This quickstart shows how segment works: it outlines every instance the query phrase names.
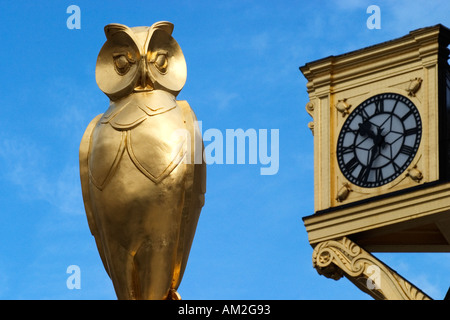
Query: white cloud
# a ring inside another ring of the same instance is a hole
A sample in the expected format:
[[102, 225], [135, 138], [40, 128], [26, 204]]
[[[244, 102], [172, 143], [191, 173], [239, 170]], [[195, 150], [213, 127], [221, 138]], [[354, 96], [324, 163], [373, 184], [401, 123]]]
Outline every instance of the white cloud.
[[218, 89], [210, 93], [211, 106], [212, 105], [213, 105], [215, 110], [216, 109], [221, 110], [225, 110], [233, 107], [233, 103], [235, 100], [239, 99], [240, 95], [238, 93], [232, 92], [228, 92]]
[[17, 197], [23, 200], [45, 200], [59, 211], [63, 213], [70, 213], [79, 212], [77, 204], [80, 200], [80, 190], [78, 174], [78, 167], [68, 164], [62, 165], [56, 168], [49, 168], [49, 159], [46, 157], [48, 146], [43, 145], [39, 145], [30, 139], [5, 137], [0, 143], [0, 161], [3, 172], [2, 174], [10, 184], [18, 188]]
[[344, 10], [361, 9], [366, 8], [371, 4], [369, 1], [353, 0], [342, 0], [338, 1], [333, 1], [333, 6], [337, 9]]

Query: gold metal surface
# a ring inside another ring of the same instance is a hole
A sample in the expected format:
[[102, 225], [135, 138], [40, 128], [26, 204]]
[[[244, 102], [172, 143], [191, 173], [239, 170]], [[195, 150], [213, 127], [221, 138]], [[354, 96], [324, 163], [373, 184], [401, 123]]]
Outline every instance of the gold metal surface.
[[99, 54], [96, 67], [96, 78], [98, 86], [110, 99], [110, 105], [106, 112], [94, 118], [86, 129], [80, 145], [80, 172], [82, 191], [88, 222], [104, 266], [113, 283], [118, 299], [181, 299], [177, 292], [184, 272], [193, 240], [206, 189], [206, 166], [202, 159], [203, 145], [195, 114], [186, 101], [177, 101], [176, 97], [186, 81], [186, 65], [184, 56], [178, 44], [172, 36], [173, 26], [170, 22], [158, 22], [149, 27], [130, 28], [119, 24], [110, 24], [105, 27], [106, 41]]

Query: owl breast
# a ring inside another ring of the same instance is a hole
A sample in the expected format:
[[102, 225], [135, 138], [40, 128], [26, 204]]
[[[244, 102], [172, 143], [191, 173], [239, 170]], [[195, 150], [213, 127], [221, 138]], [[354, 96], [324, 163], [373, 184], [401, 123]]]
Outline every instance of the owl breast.
[[124, 101], [113, 105], [100, 120], [93, 132], [89, 164], [89, 170], [91, 181], [98, 189], [103, 190], [115, 175], [125, 155], [130, 159], [138, 171], [153, 183], [157, 184], [164, 180], [181, 162], [186, 153], [186, 139], [183, 116], [180, 108], [175, 103], [167, 104], [163, 107], [140, 100], [133, 99], [129, 101]]

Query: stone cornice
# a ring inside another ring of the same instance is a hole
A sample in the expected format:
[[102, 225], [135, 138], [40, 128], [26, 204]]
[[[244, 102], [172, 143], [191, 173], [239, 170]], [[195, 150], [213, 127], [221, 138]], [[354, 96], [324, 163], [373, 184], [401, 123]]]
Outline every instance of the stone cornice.
[[[436, 63], [437, 54], [442, 48], [446, 48], [450, 41], [450, 30], [444, 26], [440, 25], [424, 28], [412, 31], [403, 37], [392, 40], [368, 47], [337, 56], [331, 56], [308, 63], [299, 68], [308, 81], [306, 90], [310, 93], [325, 87], [333, 86], [341, 82], [366, 75], [385, 70], [387, 68], [394, 68], [409, 65], [409, 69], [415, 63], [420, 67]], [[438, 39], [442, 45], [438, 45]]]

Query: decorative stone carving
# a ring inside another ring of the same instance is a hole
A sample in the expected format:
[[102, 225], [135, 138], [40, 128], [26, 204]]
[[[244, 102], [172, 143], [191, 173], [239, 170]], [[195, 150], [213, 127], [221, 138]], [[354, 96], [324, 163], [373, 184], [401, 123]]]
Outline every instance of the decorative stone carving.
[[338, 100], [338, 102], [335, 106], [335, 107], [342, 115], [344, 118], [348, 113], [349, 115], [349, 110], [351, 107], [351, 105], [346, 102], [348, 100], [346, 99], [341, 99], [343, 100]]
[[[314, 105], [310, 100], [306, 105], [306, 110], [310, 116], [314, 119]], [[308, 126], [314, 136], [314, 123], [313, 121], [308, 123]]]
[[346, 200], [352, 190], [350, 187], [351, 186], [347, 183], [343, 183], [342, 187], [339, 190], [337, 194], [336, 199], [338, 202], [342, 202]]
[[336, 240], [332, 240], [319, 243], [315, 248], [313, 254], [313, 265], [320, 274], [332, 279], [337, 280], [344, 276], [354, 283], [357, 287], [377, 300], [431, 300], [431, 298], [372, 255], [346, 237]]
[[421, 171], [418, 168], [417, 170], [417, 166], [414, 166], [414, 167], [408, 170], [407, 175], [409, 177], [414, 181], [419, 182], [423, 179], [423, 175]]
[[421, 78], [417, 77], [415, 79], [411, 79], [408, 87], [406, 90], [408, 93], [408, 95], [414, 97], [418, 90], [420, 89], [422, 81], [423, 81]]

